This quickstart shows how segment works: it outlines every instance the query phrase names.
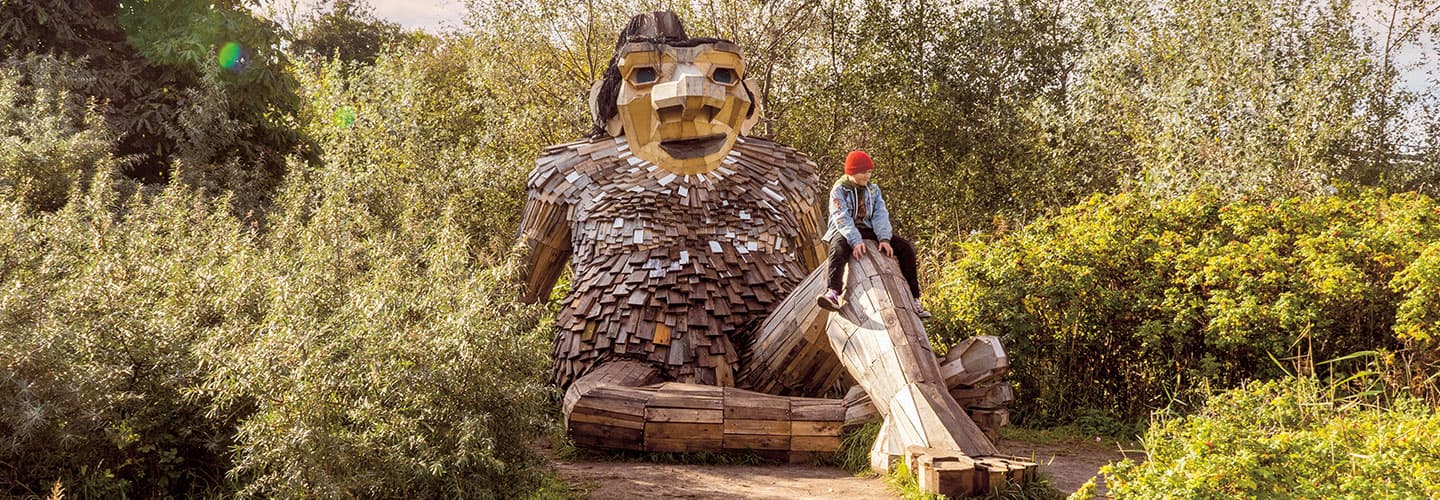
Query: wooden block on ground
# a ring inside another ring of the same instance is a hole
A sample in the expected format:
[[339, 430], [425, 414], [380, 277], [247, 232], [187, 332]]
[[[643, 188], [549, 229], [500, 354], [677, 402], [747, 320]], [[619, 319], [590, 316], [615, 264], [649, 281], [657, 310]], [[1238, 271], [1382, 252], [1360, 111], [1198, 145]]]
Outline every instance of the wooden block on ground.
[[954, 498], [961, 498], [971, 496], [982, 490], [976, 490], [975, 477], [976, 467], [971, 458], [949, 452], [941, 452], [940, 455], [923, 454], [918, 457], [917, 463], [919, 471], [917, 478], [922, 491], [941, 494]]
[[1002, 464], [996, 464], [986, 459], [982, 458], [975, 461], [976, 477], [976, 492], [997, 495], [1001, 493], [1006, 486], [1006, 482], [1009, 471], [1009, 466]]
[[810, 463], [814, 461], [817, 455], [816, 453], [807, 451], [788, 451], [786, 458], [787, 462], [791, 464], [801, 464]]

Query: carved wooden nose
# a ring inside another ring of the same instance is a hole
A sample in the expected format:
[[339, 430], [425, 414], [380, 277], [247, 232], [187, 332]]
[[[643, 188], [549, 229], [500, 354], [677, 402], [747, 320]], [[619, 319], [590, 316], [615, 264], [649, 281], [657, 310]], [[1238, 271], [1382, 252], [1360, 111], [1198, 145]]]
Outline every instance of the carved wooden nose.
[[703, 74], [685, 74], [674, 80], [656, 85], [652, 93], [652, 101], [654, 106], [660, 113], [662, 117], [674, 114], [674, 110], [679, 110], [681, 119], [688, 120], [693, 119], [708, 107], [718, 110], [723, 106], [725, 91], [722, 87], [709, 81]]

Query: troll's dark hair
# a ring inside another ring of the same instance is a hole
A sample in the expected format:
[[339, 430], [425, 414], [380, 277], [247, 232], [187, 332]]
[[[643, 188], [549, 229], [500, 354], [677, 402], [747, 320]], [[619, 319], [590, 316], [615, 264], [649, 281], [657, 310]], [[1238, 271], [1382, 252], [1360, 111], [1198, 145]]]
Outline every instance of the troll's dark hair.
[[[592, 117], [592, 128], [591, 137], [599, 137], [608, 135], [604, 125], [618, 114], [617, 99], [622, 78], [618, 69], [619, 50], [626, 44], [632, 42], [646, 42], [668, 45], [675, 47], [691, 47], [704, 44], [720, 42], [734, 43], [727, 40], [706, 37], [692, 38], [688, 37], [678, 16], [668, 11], [656, 11], [634, 16], [618, 36], [615, 46], [615, 53], [603, 75], [600, 89], [596, 96], [596, 116]], [[756, 107], [752, 105], [745, 116], [750, 117], [754, 112]], [[754, 94], [745, 86], [747, 94], [753, 103]]]

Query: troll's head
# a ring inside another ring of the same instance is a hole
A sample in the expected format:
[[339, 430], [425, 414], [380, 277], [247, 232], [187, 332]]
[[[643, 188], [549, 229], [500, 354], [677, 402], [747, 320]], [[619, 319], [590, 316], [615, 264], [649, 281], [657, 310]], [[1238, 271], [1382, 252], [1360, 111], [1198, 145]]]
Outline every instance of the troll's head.
[[747, 134], [760, 116], [746, 83], [743, 54], [739, 47], [727, 40], [687, 37], [678, 17], [669, 12], [652, 12], [634, 17], [619, 36], [614, 56], [602, 79], [592, 90], [590, 103], [596, 134], [624, 135], [634, 155], [679, 175], [706, 172], [718, 167], [739, 136]]

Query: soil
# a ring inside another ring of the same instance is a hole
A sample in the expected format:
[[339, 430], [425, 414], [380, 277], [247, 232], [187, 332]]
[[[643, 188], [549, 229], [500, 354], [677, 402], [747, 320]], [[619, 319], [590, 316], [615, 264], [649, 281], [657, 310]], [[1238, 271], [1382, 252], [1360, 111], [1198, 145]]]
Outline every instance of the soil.
[[[888, 486], [883, 478], [871, 474], [856, 476], [838, 468], [812, 465], [689, 465], [583, 459], [572, 461], [551, 459], [560, 476], [588, 499], [672, 499], [719, 499], [740, 498], [789, 500], [807, 498], [865, 499], [899, 498], [897, 492]], [[1003, 439], [997, 444], [1002, 453], [1029, 458], [1033, 457], [1046, 465], [1045, 470], [1053, 486], [1068, 495], [1098, 473], [1099, 468], [1109, 462], [1123, 458], [1118, 445], [1084, 441], [1060, 443], [1042, 443]]]

